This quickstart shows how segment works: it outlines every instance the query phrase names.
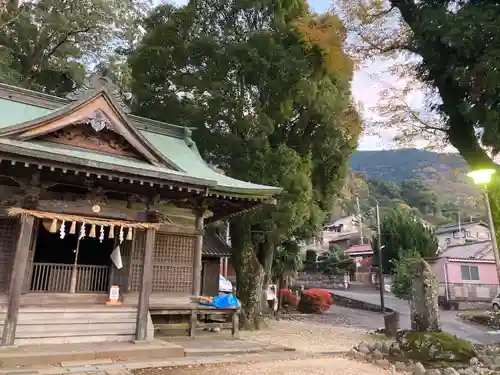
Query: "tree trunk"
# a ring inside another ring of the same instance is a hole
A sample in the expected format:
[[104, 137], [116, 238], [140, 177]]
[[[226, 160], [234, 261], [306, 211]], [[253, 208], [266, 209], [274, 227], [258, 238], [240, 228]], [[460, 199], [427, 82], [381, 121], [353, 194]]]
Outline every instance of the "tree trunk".
[[261, 311], [262, 298], [265, 275], [264, 269], [260, 263], [258, 258], [252, 241], [249, 223], [243, 217], [236, 220], [232, 221], [230, 226], [231, 240], [231, 244], [233, 249], [232, 260], [236, 275], [236, 294], [242, 305], [240, 324], [243, 329], [250, 330], [259, 330], [262, 316]]

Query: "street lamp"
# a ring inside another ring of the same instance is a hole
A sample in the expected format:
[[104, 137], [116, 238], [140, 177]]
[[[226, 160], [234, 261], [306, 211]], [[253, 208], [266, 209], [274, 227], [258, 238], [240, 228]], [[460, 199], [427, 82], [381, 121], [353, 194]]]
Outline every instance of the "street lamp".
[[500, 281], [500, 261], [498, 252], [498, 248], [491, 208], [488, 194], [487, 187], [491, 180], [492, 176], [496, 171], [493, 169], [483, 169], [474, 171], [468, 173], [467, 176], [472, 178], [475, 184], [481, 186], [483, 191], [484, 200], [486, 205], [488, 217], [488, 223], [492, 244], [495, 261], [496, 265], [497, 273], [498, 280]]

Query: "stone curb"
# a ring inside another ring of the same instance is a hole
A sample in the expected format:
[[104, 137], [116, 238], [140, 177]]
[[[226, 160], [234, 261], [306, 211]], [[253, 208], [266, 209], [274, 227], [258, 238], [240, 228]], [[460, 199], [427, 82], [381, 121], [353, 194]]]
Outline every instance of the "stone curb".
[[261, 361], [268, 359], [291, 359], [303, 357], [308, 358], [316, 356], [325, 356], [327, 353], [300, 353], [293, 350], [283, 350], [279, 351], [267, 352], [258, 354], [254, 353], [239, 353], [239, 356], [230, 355], [210, 356], [203, 358], [186, 357], [178, 359], [133, 362], [95, 364], [86, 366], [54, 367], [50, 367], [27, 369], [0, 369], [0, 375], [49, 375], [78, 374], [88, 374], [101, 373], [116, 370], [131, 370], [147, 368], [179, 368], [195, 366], [207, 366], [234, 363], [248, 363], [257, 360]]
[[[361, 310], [380, 313], [381, 307], [375, 304], [355, 299], [341, 295], [337, 294], [333, 291], [329, 291], [332, 296], [334, 300], [334, 304], [345, 307]], [[389, 313], [398, 312], [390, 308], [385, 307], [385, 312]]]

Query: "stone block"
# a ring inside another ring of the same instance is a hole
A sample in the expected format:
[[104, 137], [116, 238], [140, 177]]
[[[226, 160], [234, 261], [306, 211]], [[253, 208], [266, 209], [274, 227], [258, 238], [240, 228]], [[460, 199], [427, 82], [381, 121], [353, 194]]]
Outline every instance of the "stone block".
[[421, 364], [423, 363], [417, 362], [412, 366], [411, 371], [413, 375], [425, 375], [425, 367]]

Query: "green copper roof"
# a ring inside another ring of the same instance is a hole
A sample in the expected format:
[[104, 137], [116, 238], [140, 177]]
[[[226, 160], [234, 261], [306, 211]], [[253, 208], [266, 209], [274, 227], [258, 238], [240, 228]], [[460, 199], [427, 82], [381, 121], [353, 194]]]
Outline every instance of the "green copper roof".
[[18, 124], [38, 118], [47, 114], [52, 111], [48, 109], [21, 103], [0, 98], [0, 111], [1, 115], [0, 120], [0, 128], [4, 128], [10, 126]]
[[[64, 145], [34, 140], [28, 141], [22, 141], [11, 139], [7, 137], [0, 138], [0, 151], [17, 155], [98, 169], [168, 181], [190, 184], [209, 187], [210, 191], [226, 195], [261, 197], [271, 196], [280, 193], [280, 188], [256, 184], [235, 179], [217, 172], [208, 166], [200, 155], [194, 143], [190, 147], [183, 137], [189, 136], [189, 132], [184, 128], [161, 123], [128, 114], [127, 119], [154, 148], [179, 167], [183, 171], [175, 171], [166, 167], [160, 167], [135, 159]], [[68, 107], [75, 103], [61, 98], [52, 97], [42, 94], [40, 99], [36, 93], [0, 84], [0, 114], [0, 130], [15, 125], [20, 125], [44, 116], [55, 110], [60, 112], [67, 102]], [[35, 102], [27, 100], [23, 103], [23, 95], [37, 98]], [[17, 98], [10, 100], [10, 92], [15, 93]], [[2, 90], [8, 91], [9, 97], [4, 94]]]
[[185, 141], [181, 139], [151, 132], [141, 131], [144, 137], [151, 143], [161, 152], [167, 155], [172, 161], [178, 165], [190, 175], [205, 179], [216, 181], [217, 185], [222, 191], [235, 192], [250, 190], [257, 192], [276, 194], [280, 192], [281, 189], [264, 185], [256, 184], [232, 178], [222, 174], [218, 173], [208, 166], [202, 158], [194, 144], [190, 149]]
[[120, 173], [128, 173], [143, 177], [147, 177], [195, 184], [210, 185], [214, 185], [213, 181], [190, 176], [184, 173], [165, 168], [157, 167], [145, 162], [138, 161], [135, 159], [107, 154], [54, 143], [34, 141], [20, 141], [4, 138], [0, 138], [0, 150], [9, 153], [65, 163], [77, 165]]

